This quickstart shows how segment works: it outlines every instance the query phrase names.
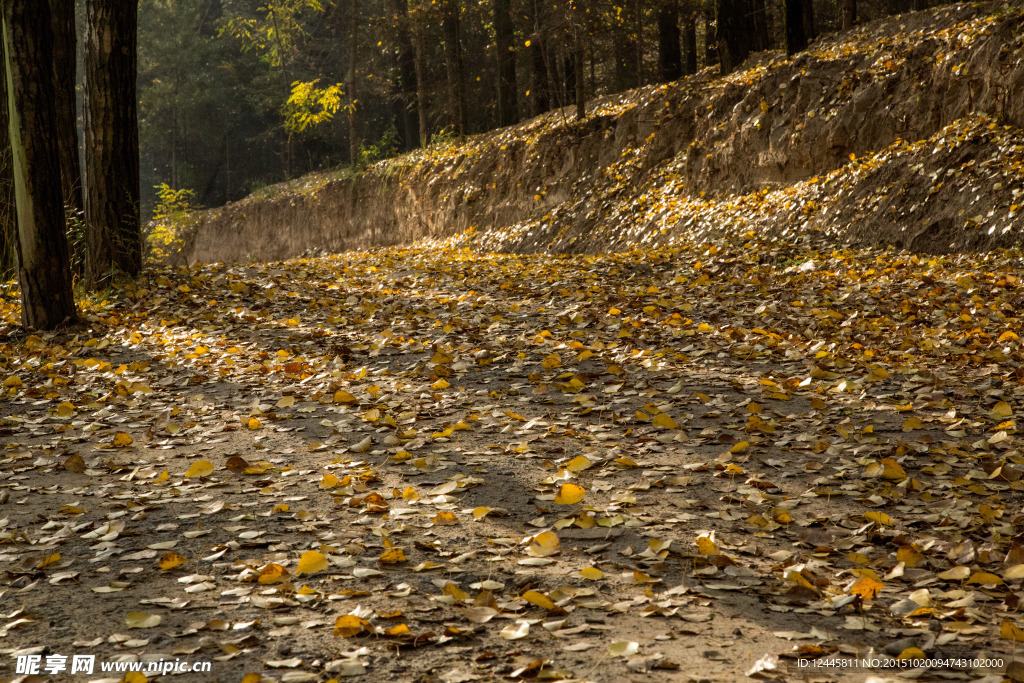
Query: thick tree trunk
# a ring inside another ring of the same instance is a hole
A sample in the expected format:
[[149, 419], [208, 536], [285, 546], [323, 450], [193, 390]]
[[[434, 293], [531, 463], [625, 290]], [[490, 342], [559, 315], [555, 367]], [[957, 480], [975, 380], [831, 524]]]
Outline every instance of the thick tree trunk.
[[85, 133], [87, 251], [85, 281], [88, 288], [99, 289], [105, 287], [115, 272], [119, 271], [135, 278], [141, 271], [142, 263], [136, 82], [137, 64], [136, 53], [137, 3], [120, 0], [87, 0], [86, 77], [86, 91], [84, 111]]
[[857, 4], [856, 0], [842, 0], [842, 29], [847, 30], [852, 28], [856, 25], [857, 17]]
[[531, 71], [530, 90], [531, 114], [536, 116], [550, 110], [549, 87], [543, 45], [545, 39], [540, 11], [540, 4], [537, 0], [533, 0], [530, 9], [530, 20], [532, 24], [532, 33], [529, 46]]
[[704, 19], [705, 33], [704, 56], [704, 67], [711, 66], [719, 63], [718, 46], [718, 26], [714, 16], [715, 8], [712, 2], [707, 2], [703, 11]]
[[359, 9], [358, 0], [352, 0], [349, 16], [348, 34], [349, 42], [349, 59], [347, 80], [348, 100], [347, 112], [349, 141], [349, 155], [350, 165], [356, 166], [359, 161], [359, 148], [360, 142], [359, 138], [357, 114], [357, 80]]
[[446, 66], [450, 92], [452, 99], [451, 104], [454, 127], [460, 137], [465, 135], [468, 131], [468, 120], [463, 51], [461, 43], [461, 3], [457, 0], [445, 0], [442, 22], [446, 57]]
[[426, 87], [426, 74], [427, 70], [426, 63], [426, 45], [421, 18], [417, 16], [413, 21], [413, 34], [415, 46], [415, 68], [417, 87], [418, 128], [420, 147], [426, 147], [429, 141], [428, 116], [428, 107]]
[[79, 150], [76, 103], [76, 42], [74, 0], [49, 0], [54, 39], [53, 48], [54, 58], [53, 67], [56, 96], [55, 104], [58, 122], [58, 146], [61, 162], [63, 201], [67, 211], [77, 218], [84, 209]]
[[808, 45], [817, 36], [815, 22], [814, 5], [813, 0], [804, 0], [802, 2], [804, 13], [803, 20], [804, 32]]
[[697, 50], [697, 18], [695, 13], [688, 13], [683, 22], [682, 39], [683, 73], [687, 75], [691, 75], [697, 72], [698, 59]]
[[679, 27], [679, 9], [677, 0], [664, 0], [657, 16], [658, 33], [659, 81], [664, 82], [675, 81], [683, 75], [683, 58], [681, 46], [681, 35]]
[[52, 329], [76, 318], [66, 238], [63, 201], [60, 195], [61, 176], [54, 83], [47, 67], [43, 67], [44, 77], [40, 78], [40, 66], [53, 64], [53, 38], [49, 4], [36, 0], [3, 0], [3, 40], [5, 44], [5, 70], [8, 86], [7, 101], [18, 223], [17, 247], [22, 305], [22, 322], [27, 328]]
[[400, 83], [400, 93], [399, 104], [402, 110], [399, 123], [402, 131], [403, 145], [406, 151], [413, 149], [419, 144], [417, 86], [415, 59], [415, 52], [409, 30], [408, 0], [393, 0], [395, 14], [397, 21], [397, 36]]
[[716, 0], [718, 58], [723, 75], [731, 72], [741, 65], [750, 53], [765, 49], [768, 43], [767, 27], [763, 0]]
[[807, 38], [805, 32], [805, 12], [804, 5], [812, 0], [785, 0], [785, 17], [787, 54], [791, 55], [804, 50], [807, 46]]
[[[0, 280], [7, 280], [17, 275], [17, 230], [13, 170], [9, 131], [7, 78], [4, 69], [5, 60], [2, 34], [0, 34]], [[0, 21], [2, 21], [2, 12], [0, 12]]]
[[514, 47], [514, 28], [511, 16], [510, 0], [492, 0], [492, 9], [494, 18], [495, 44], [498, 66], [498, 95], [499, 125], [504, 126], [512, 125], [518, 122], [519, 118], [517, 97], [516, 58]]

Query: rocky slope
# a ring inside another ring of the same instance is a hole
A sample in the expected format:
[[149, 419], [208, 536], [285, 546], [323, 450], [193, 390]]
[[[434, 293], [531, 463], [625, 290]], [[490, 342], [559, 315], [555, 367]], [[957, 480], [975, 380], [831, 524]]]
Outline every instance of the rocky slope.
[[174, 260], [184, 262], [279, 260], [314, 251], [327, 252], [450, 237], [485, 249], [511, 251], [595, 252], [657, 242], [688, 240], [728, 230], [820, 235], [838, 243], [889, 244], [925, 251], [981, 250], [1018, 244], [1024, 234], [1024, 181], [1024, 11], [997, 4], [950, 5], [928, 12], [903, 15], [819, 39], [808, 51], [791, 57], [767, 52], [724, 79], [713, 68], [675, 83], [639, 89], [594, 102], [587, 120], [577, 123], [561, 110], [451, 146], [414, 153], [348, 177], [311, 176], [198, 216]]

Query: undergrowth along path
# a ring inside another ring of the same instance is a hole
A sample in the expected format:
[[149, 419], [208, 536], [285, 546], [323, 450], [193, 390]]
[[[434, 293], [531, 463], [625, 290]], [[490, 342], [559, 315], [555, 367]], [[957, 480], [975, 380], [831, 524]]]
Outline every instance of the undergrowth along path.
[[214, 660], [209, 680], [319, 681], [365, 673], [379, 680], [482, 681], [499, 677], [590, 680], [734, 680], [760, 667], [759, 676], [864, 681], [865, 669], [800, 667], [800, 659], [905, 658], [873, 673], [882, 679], [928, 658], [918, 679], [1000, 679], [1024, 633], [1018, 614], [1024, 558], [1019, 536], [1024, 466], [1015, 426], [1021, 414], [1021, 256], [1017, 251], [945, 258], [875, 250], [830, 251], [821, 240], [764, 241], [747, 232], [712, 242], [602, 256], [495, 255], [438, 243], [262, 265], [217, 265], [159, 271], [83, 305], [88, 323], [76, 333], [26, 336], [17, 331], [17, 291], [4, 294], [0, 450], [0, 677], [12, 678], [19, 653]]

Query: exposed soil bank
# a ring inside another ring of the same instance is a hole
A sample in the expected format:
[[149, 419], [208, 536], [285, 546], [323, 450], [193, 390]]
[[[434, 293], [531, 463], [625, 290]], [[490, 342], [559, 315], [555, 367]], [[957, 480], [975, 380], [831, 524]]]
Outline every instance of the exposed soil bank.
[[240, 202], [204, 213], [176, 259], [180, 262], [259, 261], [448, 237], [476, 228], [466, 239], [485, 248], [512, 251], [593, 252], [731, 227], [783, 232], [806, 226], [833, 234], [839, 242], [886, 243], [925, 251], [976, 250], [1019, 244], [1024, 231], [1021, 173], [1024, 168], [1024, 12], [988, 3], [953, 6], [895, 17], [817, 41], [810, 50], [788, 59], [774, 52], [722, 80], [711, 70], [675, 83], [636, 90], [596, 102], [587, 120], [578, 123], [556, 112], [443, 149], [434, 148], [377, 165], [365, 173], [347, 177], [313, 176], [275, 187]]

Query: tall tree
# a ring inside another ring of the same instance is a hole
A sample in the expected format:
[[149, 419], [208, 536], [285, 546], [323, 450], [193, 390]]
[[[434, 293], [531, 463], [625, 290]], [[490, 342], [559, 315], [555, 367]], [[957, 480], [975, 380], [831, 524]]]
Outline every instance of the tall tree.
[[349, 36], [349, 60], [347, 84], [348, 96], [348, 104], [349, 160], [351, 165], [356, 165], [359, 158], [359, 138], [357, 112], [357, 79], [358, 71], [357, 67], [359, 54], [358, 47], [360, 17], [359, 6], [359, 0], [351, 0], [348, 30]]
[[142, 251], [139, 196], [139, 162], [136, 85], [137, 65], [136, 49], [137, 3], [120, 0], [86, 0], [86, 86], [84, 116], [85, 142], [87, 251], [85, 281], [88, 287], [98, 289], [106, 286], [115, 272], [119, 271], [133, 277], [140, 273], [142, 266]]
[[785, 0], [785, 18], [787, 54], [791, 55], [806, 49], [808, 42], [805, 31], [805, 12], [804, 5], [812, 0]]
[[[9, 132], [7, 79], [5, 72], [0, 72], [0, 279], [6, 280], [17, 274], [17, 229], [12, 160]], [[4, 39], [0, 33], [0, 70], [5, 63]], [[2, 10], [0, 10], [0, 22], [2, 22]]]
[[718, 57], [723, 75], [736, 69], [751, 53], [765, 49], [768, 44], [767, 22], [765, 16], [763, 0], [716, 0], [717, 37]]
[[530, 37], [528, 43], [530, 62], [530, 93], [531, 115], [536, 116], [550, 110], [550, 97], [548, 75], [544, 52], [544, 44], [546, 40], [546, 29], [542, 12], [543, 4], [537, 0], [528, 0], [528, 19], [530, 27]]
[[398, 56], [398, 65], [400, 94], [398, 102], [401, 109], [399, 123], [403, 146], [406, 152], [418, 146], [420, 138], [419, 131], [416, 70], [415, 65], [415, 52], [410, 32], [409, 21], [408, 0], [391, 0], [394, 19]]
[[683, 58], [681, 46], [681, 35], [679, 27], [679, 9], [678, 0], [663, 0], [657, 14], [658, 36], [658, 71], [659, 81], [664, 82], [675, 81], [683, 75]]
[[845, 30], [853, 28], [856, 24], [857, 18], [857, 0], [841, 0], [842, 28]]
[[510, 0], [492, 0], [492, 7], [498, 68], [498, 99], [499, 125], [504, 126], [515, 124], [519, 119], [516, 87], [517, 83], [516, 70], [516, 56], [514, 48], [514, 27], [511, 16]]
[[683, 73], [687, 75], [696, 74], [698, 61], [697, 44], [697, 13], [688, 7], [683, 14], [682, 43]]
[[442, 28], [444, 39], [446, 72], [451, 100], [450, 106], [454, 127], [459, 136], [464, 136], [468, 131], [468, 119], [464, 60], [461, 36], [461, 0], [444, 0], [442, 20]]
[[53, 34], [49, 4], [36, 0], [3, 0], [4, 67], [7, 84], [8, 127], [12, 152], [18, 228], [17, 248], [22, 307], [22, 322], [27, 328], [52, 329], [77, 318], [73, 295], [62, 198], [60, 157], [57, 144], [58, 130], [54, 81], [49, 77], [39, 78], [39, 65], [53, 64]]
[[415, 11], [412, 16], [413, 34], [415, 49], [415, 60], [414, 64], [417, 84], [417, 102], [419, 125], [419, 139], [421, 147], [426, 147], [429, 140], [429, 133], [427, 86], [427, 45], [424, 26], [425, 22], [424, 14], [426, 10], [418, 3], [414, 7]]
[[55, 103], [58, 122], [58, 148], [60, 156], [63, 198], [67, 211], [77, 217], [84, 208], [79, 157], [79, 145], [77, 125], [76, 86], [76, 41], [74, 0], [49, 0], [53, 30], [53, 73], [55, 84]]

